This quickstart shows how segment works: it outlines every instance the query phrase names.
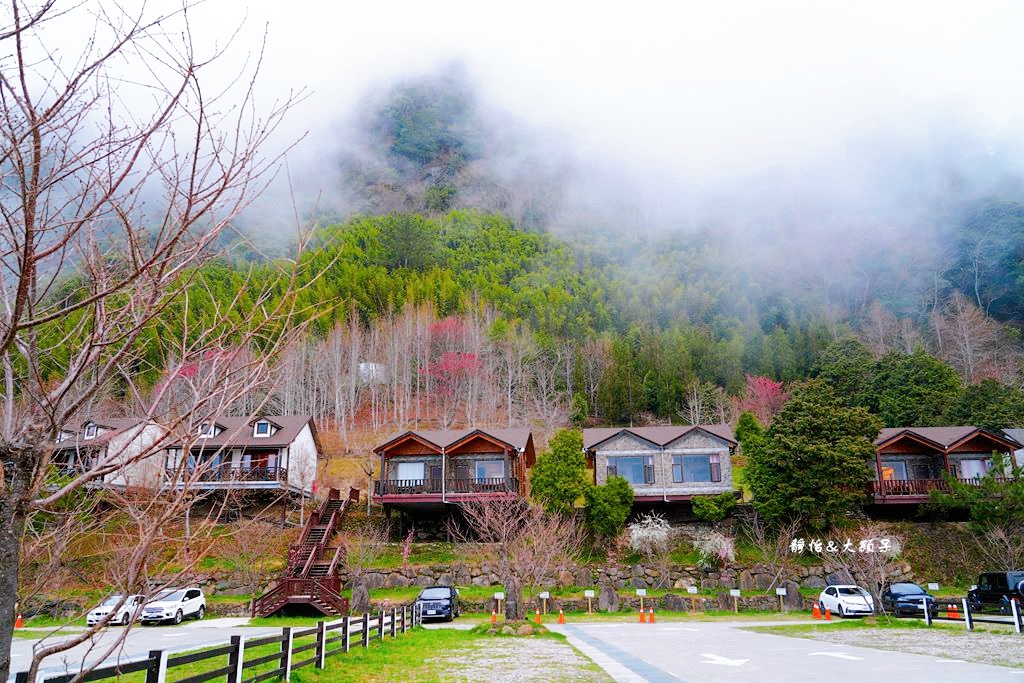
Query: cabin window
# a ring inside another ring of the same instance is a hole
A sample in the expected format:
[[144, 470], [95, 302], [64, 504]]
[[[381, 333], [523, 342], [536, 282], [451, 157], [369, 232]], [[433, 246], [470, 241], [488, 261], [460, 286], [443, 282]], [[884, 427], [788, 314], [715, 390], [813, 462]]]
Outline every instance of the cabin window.
[[883, 460], [881, 463], [881, 479], [884, 481], [896, 480], [905, 482], [908, 478], [907, 473], [907, 467], [905, 461], [899, 460]]
[[214, 437], [214, 425], [210, 423], [202, 423], [199, 428], [199, 436], [205, 438]]
[[985, 459], [966, 459], [959, 462], [960, 468], [961, 478], [967, 479], [980, 478], [984, 476], [989, 467], [989, 460]]
[[690, 482], [721, 482], [721, 473], [720, 454], [708, 454], [706, 455], [693, 455], [673, 456], [672, 470], [673, 474], [673, 482], [677, 483]]
[[271, 426], [269, 422], [265, 421], [259, 421], [255, 423], [254, 430], [254, 437], [266, 437], [271, 435]]
[[503, 479], [505, 475], [504, 468], [504, 460], [494, 460], [492, 461], [476, 461], [476, 479], [480, 480], [489, 479]]
[[651, 484], [655, 481], [653, 462], [653, 456], [617, 456], [608, 458], [607, 476], [619, 476], [624, 478], [631, 484]]
[[402, 481], [422, 481], [425, 477], [425, 462], [399, 462], [395, 469], [395, 479]]
[[97, 425], [93, 423], [89, 423], [85, 426], [84, 435], [84, 439], [91, 439], [95, 437], [97, 433]]

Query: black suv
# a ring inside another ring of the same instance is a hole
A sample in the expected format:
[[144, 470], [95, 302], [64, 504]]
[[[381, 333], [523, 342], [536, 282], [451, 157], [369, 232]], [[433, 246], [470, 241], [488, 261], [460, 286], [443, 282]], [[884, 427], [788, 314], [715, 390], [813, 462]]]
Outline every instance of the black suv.
[[1004, 614], [1010, 612], [1010, 601], [1015, 598], [1024, 603], [1024, 571], [1020, 570], [1006, 572], [987, 572], [980, 575], [976, 587], [971, 589], [968, 593], [968, 602], [972, 610], [981, 611], [987, 608], [993, 608]]
[[423, 589], [416, 601], [416, 605], [421, 611], [422, 618], [443, 618], [449, 622], [460, 615], [459, 596], [457, 590], [451, 587], [443, 586], [431, 586]]

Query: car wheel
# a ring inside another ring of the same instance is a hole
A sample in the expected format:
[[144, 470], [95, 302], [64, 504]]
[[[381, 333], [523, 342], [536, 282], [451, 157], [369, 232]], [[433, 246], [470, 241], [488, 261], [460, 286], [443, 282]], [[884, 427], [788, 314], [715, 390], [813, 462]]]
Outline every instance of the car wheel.
[[197, 620], [201, 620], [204, 618], [205, 614], [205, 606], [200, 606], [199, 610], [197, 611], [196, 618]]
[[120, 621], [121, 626], [128, 626], [131, 620], [128, 612], [125, 612], [122, 617]]
[[842, 603], [837, 604], [837, 613], [840, 618], [846, 618], [846, 614], [843, 607]]
[[173, 622], [176, 625], [181, 623], [183, 618], [183, 615], [182, 610], [179, 609], [176, 613]]

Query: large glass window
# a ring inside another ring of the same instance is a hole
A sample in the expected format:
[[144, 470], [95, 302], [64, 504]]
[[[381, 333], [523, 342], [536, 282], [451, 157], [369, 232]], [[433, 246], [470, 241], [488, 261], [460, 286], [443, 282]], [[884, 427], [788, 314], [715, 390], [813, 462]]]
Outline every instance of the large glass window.
[[677, 483], [688, 482], [716, 482], [721, 481], [720, 455], [716, 454], [673, 456], [672, 470], [673, 474], [673, 481]]
[[259, 421], [255, 424], [254, 431], [254, 437], [263, 437], [270, 436], [271, 431], [270, 424], [265, 421]]
[[485, 479], [500, 479], [504, 478], [504, 460], [478, 461], [475, 464], [476, 479], [480, 480]]
[[881, 465], [882, 481], [896, 480], [903, 481], [907, 480], [907, 467], [905, 461], [899, 460], [882, 460]]
[[396, 474], [395, 479], [402, 481], [419, 481], [425, 479], [425, 463], [421, 462], [399, 462], [395, 470]]
[[960, 460], [960, 465], [961, 477], [965, 479], [978, 478], [983, 477], [988, 469], [989, 460], [979, 459]]
[[620, 476], [626, 479], [629, 483], [634, 484], [654, 483], [653, 456], [617, 456], [608, 458], [607, 476]]

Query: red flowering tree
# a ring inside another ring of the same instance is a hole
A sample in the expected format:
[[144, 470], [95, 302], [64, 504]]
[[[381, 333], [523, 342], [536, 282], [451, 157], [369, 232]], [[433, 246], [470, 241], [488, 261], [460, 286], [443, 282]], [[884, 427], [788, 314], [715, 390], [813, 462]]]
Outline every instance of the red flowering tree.
[[464, 400], [467, 391], [475, 382], [483, 364], [477, 354], [451, 351], [446, 351], [420, 371], [427, 377], [431, 398], [440, 428], [447, 429], [454, 424], [460, 403]]
[[783, 382], [773, 380], [766, 376], [756, 376], [746, 375], [746, 385], [743, 392], [736, 403], [736, 414], [746, 411], [752, 412], [765, 427], [771, 424], [772, 419], [783, 407], [790, 397], [789, 393], [783, 390]]

